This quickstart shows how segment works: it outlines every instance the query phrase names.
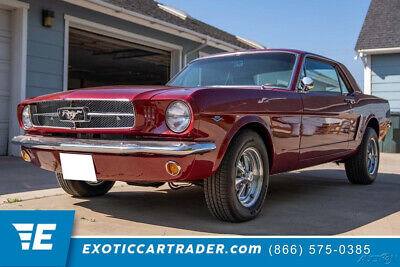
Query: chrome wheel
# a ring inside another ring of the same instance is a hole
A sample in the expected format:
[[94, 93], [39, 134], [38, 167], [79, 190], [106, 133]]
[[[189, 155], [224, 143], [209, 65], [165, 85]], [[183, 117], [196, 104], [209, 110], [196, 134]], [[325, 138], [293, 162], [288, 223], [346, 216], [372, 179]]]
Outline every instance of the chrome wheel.
[[370, 175], [374, 175], [378, 167], [379, 161], [379, 153], [378, 146], [375, 139], [373, 138], [371, 138], [368, 143], [367, 150], [367, 165], [368, 171]]
[[264, 170], [263, 166], [263, 162], [260, 154], [257, 149], [253, 147], [249, 147], [242, 152], [236, 165], [236, 175], [235, 184], [236, 194], [238, 199], [243, 206], [248, 207], [252, 206], [258, 199], [262, 190]]

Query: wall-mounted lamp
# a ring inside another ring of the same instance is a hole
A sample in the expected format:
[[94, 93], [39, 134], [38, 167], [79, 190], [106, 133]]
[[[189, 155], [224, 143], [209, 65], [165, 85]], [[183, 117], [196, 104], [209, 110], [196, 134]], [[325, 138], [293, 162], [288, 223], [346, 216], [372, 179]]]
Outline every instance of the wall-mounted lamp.
[[48, 27], [51, 28], [54, 24], [54, 11], [47, 10], [43, 10], [42, 13], [42, 23], [44, 27]]

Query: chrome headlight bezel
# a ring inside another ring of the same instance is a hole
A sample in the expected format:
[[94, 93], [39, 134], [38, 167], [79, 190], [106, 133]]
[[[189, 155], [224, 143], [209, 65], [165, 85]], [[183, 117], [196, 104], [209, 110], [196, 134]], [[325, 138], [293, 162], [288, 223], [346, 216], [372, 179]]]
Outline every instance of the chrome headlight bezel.
[[[192, 121], [192, 112], [190, 106], [185, 102], [180, 100], [176, 100], [176, 101], [171, 102], [166, 110], [165, 115], [165, 121], [167, 126], [172, 132], [177, 133], [182, 133], [186, 131], [189, 127]], [[177, 119], [180, 119], [178, 118], [183, 118], [182, 123], [178, 124]], [[180, 108], [181, 112], [177, 112]], [[177, 113], [181, 113], [182, 114], [177, 114]]]
[[30, 107], [31, 106], [27, 105], [23, 108], [21, 115], [21, 120], [22, 124], [25, 129], [31, 129], [33, 126], [32, 120], [31, 118]]

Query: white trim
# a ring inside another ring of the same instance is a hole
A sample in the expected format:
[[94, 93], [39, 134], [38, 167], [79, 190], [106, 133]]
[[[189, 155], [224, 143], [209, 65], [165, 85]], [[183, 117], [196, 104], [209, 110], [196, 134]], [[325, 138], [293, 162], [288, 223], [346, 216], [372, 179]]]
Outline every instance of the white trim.
[[171, 64], [170, 77], [172, 78], [175, 74], [179, 72], [182, 66], [181, 57], [182, 59], [182, 46], [152, 38], [140, 35], [108, 26], [65, 14], [64, 16], [65, 20], [64, 39], [64, 66], [63, 89], [66, 92], [68, 85], [68, 69], [69, 47], [69, 28], [72, 27], [99, 34], [130, 42], [135, 43], [171, 52]]
[[12, 49], [11, 54], [11, 80], [10, 97], [9, 101], [10, 105], [8, 132], [8, 155], [19, 156], [20, 152], [19, 146], [13, 145], [10, 140], [15, 136], [24, 133], [20, 127], [17, 118], [17, 105], [26, 98], [26, 79], [27, 45], [27, 25], [29, 4], [15, 0], [0, 0], [0, 7], [11, 10], [11, 33], [12, 31], [11, 45]]
[[257, 49], [264, 49], [267, 48], [263, 45], [257, 42], [243, 37], [237, 36], [236, 37], [237, 39], [243, 43], [244, 43]]
[[383, 48], [365, 49], [361, 49], [357, 51], [360, 55], [360, 53], [372, 55], [373, 54], [385, 54], [396, 53], [400, 53], [400, 47], [392, 47], [390, 48]]
[[65, 19], [64, 24], [65, 22], [64, 29], [64, 49], [63, 76], [63, 91], [67, 91], [68, 89], [68, 85], [69, 61], [69, 30], [70, 24], [68, 19]]
[[188, 39], [193, 41], [202, 43], [208, 38], [210, 46], [218, 48], [222, 50], [228, 51], [243, 50], [243, 48], [215, 38], [193, 31], [189, 29], [148, 16], [135, 12], [125, 9], [121, 7], [110, 4], [100, 0], [63, 0], [63, 1], [89, 9], [93, 10], [112, 16], [138, 24], [155, 29], [184, 38]]
[[161, 5], [163, 4], [158, 4], [158, 7], [163, 10], [169, 13], [182, 19], [183, 20], [184, 20], [189, 16], [186, 13], [178, 9], [169, 6]]
[[365, 58], [364, 71], [364, 91], [363, 89], [364, 94], [371, 94], [372, 77], [371, 66], [371, 55], [367, 55]]

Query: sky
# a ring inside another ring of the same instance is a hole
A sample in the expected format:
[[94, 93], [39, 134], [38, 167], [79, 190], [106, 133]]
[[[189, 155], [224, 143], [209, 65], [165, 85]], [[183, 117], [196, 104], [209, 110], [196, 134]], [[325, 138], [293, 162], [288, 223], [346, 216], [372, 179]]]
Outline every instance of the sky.
[[329, 57], [346, 65], [354, 76], [361, 88], [363, 87], [363, 66], [360, 58], [356, 61], [354, 48], [371, 0], [239, 0], [157, 0], [162, 4], [174, 7], [186, 12], [190, 16], [233, 34], [254, 40], [270, 48], [291, 48], [303, 50]]

